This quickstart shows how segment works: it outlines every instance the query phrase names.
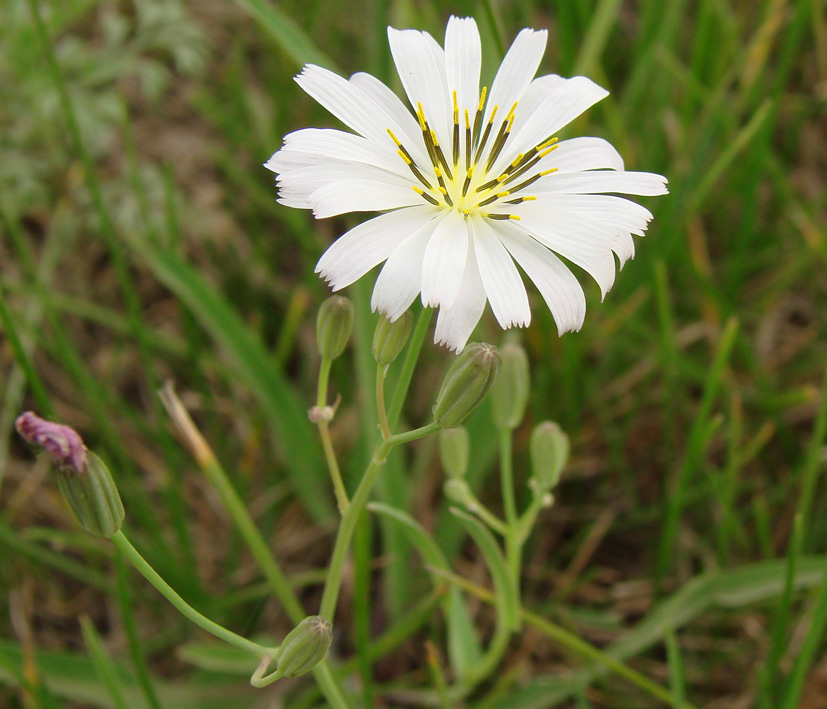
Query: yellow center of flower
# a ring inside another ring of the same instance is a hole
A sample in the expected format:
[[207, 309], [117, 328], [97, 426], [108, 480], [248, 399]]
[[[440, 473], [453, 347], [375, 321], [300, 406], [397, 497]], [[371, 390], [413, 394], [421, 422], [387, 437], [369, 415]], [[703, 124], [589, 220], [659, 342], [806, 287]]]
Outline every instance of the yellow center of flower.
[[513, 213], [493, 212], [485, 209], [537, 199], [532, 195], [521, 195], [509, 198], [546, 175], [555, 172], [556, 168], [531, 173], [539, 162], [557, 147], [557, 138], [551, 138], [518, 155], [507, 167], [496, 175], [489, 174], [510, 136], [518, 101], [514, 104], [502, 120], [493, 138], [494, 128], [499, 106], [495, 105], [483, 130], [482, 122], [487, 87], [483, 87], [472, 127], [468, 111], [464, 112], [464, 137], [463, 141], [456, 91], [453, 92], [453, 126], [451, 152], [447, 157], [426, 118], [421, 103], [417, 107], [417, 117], [430, 163], [427, 167], [418, 165], [409, 152], [389, 128], [388, 133], [397, 145], [398, 152], [419, 183], [412, 188], [426, 201], [436, 206], [455, 210], [466, 217], [474, 213], [493, 219], [520, 219]]

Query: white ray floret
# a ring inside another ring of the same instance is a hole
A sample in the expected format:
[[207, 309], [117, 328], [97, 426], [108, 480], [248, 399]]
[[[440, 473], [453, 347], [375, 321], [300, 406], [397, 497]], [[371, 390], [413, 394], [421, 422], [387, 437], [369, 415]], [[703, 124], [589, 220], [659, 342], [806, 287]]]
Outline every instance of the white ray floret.
[[613, 284], [617, 268], [634, 256], [633, 234], [642, 236], [652, 216], [648, 210], [619, 194], [650, 196], [666, 194], [666, 179], [657, 174], [625, 171], [622, 158], [606, 140], [588, 137], [557, 141], [555, 134], [608, 93], [586, 77], [563, 78], [557, 75], [535, 76], [546, 47], [547, 31], [524, 30], [516, 37], [489, 89], [480, 86], [481, 44], [475, 20], [452, 17], [447, 25], [444, 49], [424, 31], [388, 29], [390, 49], [411, 109], [383, 83], [363, 72], [346, 79], [319, 67], [308, 65], [296, 79], [302, 88], [355, 133], [331, 129], [306, 129], [293, 132], [265, 165], [277, 174], [280, 203], [312, 210], [317, 219], [361, 211], [382, 213], [345, 233], [322, 256], [315, 269], [335, 291], [348, 286], [383, 262], [371, 299], [372, 308], [396, 320], [419, 295], [425, 306], [439, 308], [434, 341], [461, 351], [489, 303], [500, 327], [528, 326], [531, 318], [529, 298], [519, 270], [531, 280], [551, 311], [560, 334], [581, 328], [587, 305], [582, 287], [562, 258], [592, 275], [604, 297]]

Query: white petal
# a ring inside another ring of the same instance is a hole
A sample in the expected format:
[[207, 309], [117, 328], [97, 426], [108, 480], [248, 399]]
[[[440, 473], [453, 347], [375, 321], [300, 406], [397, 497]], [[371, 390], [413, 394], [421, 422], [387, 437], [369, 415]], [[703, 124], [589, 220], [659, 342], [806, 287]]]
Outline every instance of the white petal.
[[496, 225], [476, 214], [471, 220], [473, 243], [482, 283], [495, 316], [503, 329], [507, 329], [513, 326], [527, 326], [530, 322], [531, 316], [528, 298], [524, 285], [511, 257], [502, 244], [498, 236]]
[[624, 170], [624, 164], [623, 159], [615, 148], [604, 139], [592, 137], [580, 137], [563, 141], [558, 144], [556, 149], [545, 158], [537, 165], [537, 169], [541, 171], [555, 166], [560, 173], [567, 172], [600, 169]]
[[558, 75], [551, 74], [538, 77], [532, 80], [530, 84], [519, 101], [514, 117], [514, 122], [512, 128], [512, 134], [516, 135], [528, 119], [553, 90], [566, 81], [566, 79]]
[[485, 123], [489, 120], [494, 106], [498, 106], [498, 115], [504, 118], [515, 102], [520, 99], [533, 79], [545, 51], [547, 36], [547, 30], [536, 31], [524, 28], [515, 39], [508, 51], [497, 73], [488, 96], [484, 119]]
[[461, 351], [464, 347], [482, 315], [485, 307], [486, 297], [480, 278], [478, 266], [475, 256], [473, 242], [468, 248], [468, 256], [459, 291], [456, 298], [450, 308], [440, 307], [437, 319], [434, 338], [435, 344], [443, 344], [452, 350]]
[[509, 141], [510, 150], [504, 150], [490, 171], [497, 175], [512, 161], [518, 152], [525, 152], [545, 141], [595, 103], [608, 95], [607, 91], [585, 77], [575, 77], [565, 81], [552, 91], [539, 105], [531, 116], [527, 118], [522, 128]]
[[429, 206], [417, 206], [397, 210], [378, 216], [360, 224], [339, 237], [325, 252], [319, 260], [315, 269], [331, 286], [334, 291], [340, 290], [356, 281], [381, 262], [385, 261], [396, 248], [409, 236], [418, 230], [434, 216], [434, 209]]
[[587, 218], [580, 214], [576, 214], [561, 208], [551, 208], [541, 200], [523, 203], [527, 207], [521, 210], [518, 225], [532, 235], [549, 248], [587, 271], [599, 285], [603, 296], [612, 288], [615, 276], [615, 262], [611, 249], [617, 235], [621, 229], [595, 219]]
[[322, 185], [307, 197], [316, 218], [325, 218], [351, 212], [368, 211], [381, 211], [410, 206], [420, 206], [424, 200], [408, 186], [404, 187], [373, 180], [343, 180]]
[[396, 135], [419, 165], [431, 163], [422, 144], [422, 135], [417, 121], [401, 100], [391, 89], [378, 79], [362, 71], [351, 76], [349, 81], [360, 89], [382, 107], [400, 128], [402, 132]]
[[564, 213], [577, 221], [593, 224], [598, 223], [603, 225], [614, 234], [620, 231], [629, 231], [634, 234], [642, 235], [653, 217], [652, 213], [640, 204], [619, 196], [607, 195], [538, 193], [536, 202], [526, 202], [530, 209], [553, 210], [555, 214]]
[[452, 209], [436, 227], [425, 251], [422, 269], [422, 301], [424, 306], [435, 306], [450, 307], [459, 291], [467, 260], [469, 236], [467, 225], [463, 216]]
[[646, 172], [634, 172], [606, 170], [579, 172], [553, 173], [543, 178], [529, 187], [528, 191], [535, 193], [567, 193], [584, 194], [617, 193], [654, 196], [668, 193], [666, 186], [666, 178], [660, 175]]
[[619, 268], [622, 269], [625, 263], [635, 255], [635, 245], [631, 233], [627, 232], [620, 232], [612, 246], [612, 249], [619, 259]]
[[445, 212], [440, 212], [409, 236], [391, 253], [378, 277], [372, 294], [371, 307], [373, 311], [378, 310], [393, 320], [401, 316], [409, 307], [420, 291], [422, 275], [422, 267], [425, 251], [434, 230], [444, 218]]
[[413, 30], [398, 30], [388, 27], [388, 35], [391, 52], [402, 84], [415, 112], [421, 102], [427, 121], [431, 128], [436, 132], [439, 142], [446, 145], [450, 144], [452, 121], [452, 107], [449, 100], [445, 70], [444, 52], [429, 34]]
[[445, 38], [445, 61], [449, 99], [453, 102], [453, 90], [457, 93], [460, 126], [464, 128], [464, 114], [467, 109], [471, 121], [479, 103], [481, 55], [481, 46], [479, 32], [473, 18], [460, 18], [452, 16], [448, 22]]
[[582, 326], [586, 310], [586, 302], [582, 287], [566, 265], [548, 249], [522, 230], [506, 222], [502, 224], [498, 230], [502, 242], [535, 285], [552, 313], [560, 335], [569, 331], [578, 331]]
[[306, 65], [302, 71], [295, 79], [302, 89], [346, 125], [363, 136], [381, 145], [396, 149], [392, 140], [387, 132], [389, 128], [398, 135], [403, 133], [401, 128], [384, 108], [359, 88], [345, 79], [330, 71], [314, 65]]
[[295, 168], [298, 159], [305, 158], [308, 165], [330, 162], [350, 162], [361, 163], [381, 168], [408, 178], [412, 176], [407, 166], [394, 150], [357, 135], [338, 130], [309, 128], [293, 132], [284, 137], [284, 147], [272, 156], [264, 166], [276, 173]]

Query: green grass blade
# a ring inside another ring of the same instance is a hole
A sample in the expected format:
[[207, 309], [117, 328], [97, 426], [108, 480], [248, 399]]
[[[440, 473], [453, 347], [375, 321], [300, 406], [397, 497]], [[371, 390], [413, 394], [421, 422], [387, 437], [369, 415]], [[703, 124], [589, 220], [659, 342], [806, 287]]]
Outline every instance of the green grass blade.
[[115, 664], [105, 649], [99, 635], [89, 617], [85, 616], [80, 619], [80, 623], [86, 647], [96, 671], [98, 675], [106, 687], [116, 709], [128, 709]]

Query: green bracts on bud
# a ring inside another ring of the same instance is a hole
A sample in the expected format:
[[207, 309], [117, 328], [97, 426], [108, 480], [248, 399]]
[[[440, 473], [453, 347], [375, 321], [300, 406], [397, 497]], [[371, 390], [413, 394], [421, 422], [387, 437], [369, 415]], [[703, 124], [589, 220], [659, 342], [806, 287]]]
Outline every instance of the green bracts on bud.
[[567, 463], [570, 450], [569, 436], [553, 421], [546, 421], [537, 425], [531, 434], [530, 443], [530, 454], [532, 466], [532, 477], [530, 482], [537, 492], [545, 493], [554, 488], [560, 479], [561, 474]]
[[325, 657], [332, 641], [332, 627], [330, 623], [320, 616], [309, 616], [300, 622], [285, 638], [280, 647], [276, 667], [279, 674], [285, 677], [297, 677], [307, 672], [320, 663]]
[[452, 479], [463, 478], [466, 474], [468, 467], [470, 445], [468, 431], [461, 426], [454, 428], [441, 430], [439, 436], [439, 453], [442, 466], [447, 476]]
[[387, 316], [381, 315], [375, 330], [372, 346], [372, 354], [377, 363], [383, 366], [392, 363], [399, 355], [406, 344], [412, 331], [413, 317], [411, 311], [407, 311], [393, 322]]
[[516, 343], [508, 343], [503, 346], [500, 351], [502, 363], [498, 377], [492, 388], [491, 395], [491, 407], [494, 423], [499, 429], [513, 430], [517, 428], [524, 417], [529, 395], [530, 382], [528, 358], [524, 349]]
[[457, 428], [469, 414], [481, 403], [493, 384], [501, 363], [501, 359], [496, 347], [486, 343], [471, 343], [456, 358], [447, 372], [433, 407], [435, 420], [443, 429]]
[[60, 465], [57, 469], [58, 486], [82, 526], [92, 535], [99, 538], [110, 538], [121, 529], [125, 514], [119, 494], [108, 468], [95, 454], [87, 450], [85, 454], [86, 458], [86, 467], [82, 472], [69, 465]]
[[346, 298], [339, 296], [333, 296], [324, 301], [319, 309], [317, 317], [317, 346], [323, 359], [333, 360], [340, 356], [345, 348], [352, 332], [354, 313], [353, 303]]

